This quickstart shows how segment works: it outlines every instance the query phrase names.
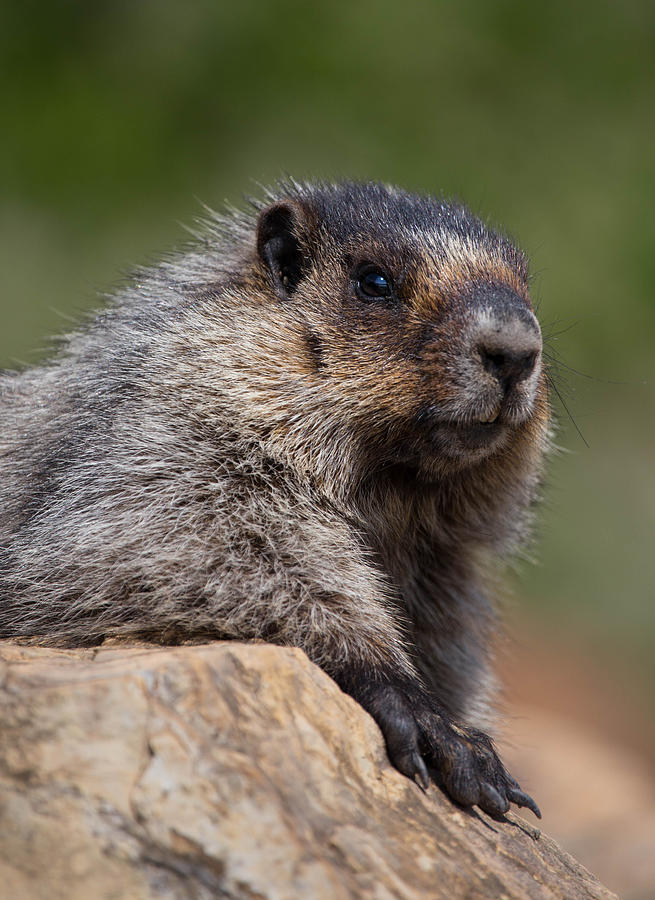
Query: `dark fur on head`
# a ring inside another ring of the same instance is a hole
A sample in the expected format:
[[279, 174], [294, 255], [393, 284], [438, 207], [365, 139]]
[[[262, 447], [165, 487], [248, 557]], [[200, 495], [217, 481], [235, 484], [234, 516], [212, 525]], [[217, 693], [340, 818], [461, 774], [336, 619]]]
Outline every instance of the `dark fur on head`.
[[188, 251], [141, 274], [99, 316], [65, 341], [61, 353], [43, 367], [0, 376], [0, 634], [52, 643], [93, 644], [110, 635], [144, 634], [162, 640], [204, 637], [258, 638], [300, 647], [377, 717], [394, 765], [424, 782], [426, 762], [438, 770], [453, 797], [500, 815], [510, 801], [528, 803], [477, 727], [488, 721], [492, 679], [488, 667], [493, 614], [484, 579], [488, 558], [514, 549], [525, 536], [548, 438], [549, 417], [538, 326], [530, 305], [526, 259], [514, 245], [461, 207], [375, 184], [281, 184], [249, 213], [211, 218]]

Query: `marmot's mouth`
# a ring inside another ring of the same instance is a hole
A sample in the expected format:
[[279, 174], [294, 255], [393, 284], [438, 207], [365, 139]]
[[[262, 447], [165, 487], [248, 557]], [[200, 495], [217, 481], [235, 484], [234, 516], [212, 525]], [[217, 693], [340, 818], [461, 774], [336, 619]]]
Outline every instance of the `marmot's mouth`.
[[491, 422], [474, 421], [463, 423], [439, 423], [435, 429], [439, 436], [440, 442], [449, 439], [456, 445], [453, 449], [460, 452], [467, 449], [471, 450], [490, 449], [494, 448], [505, 435], [508, 429], [506, 425], [497, 417]]
[[427, 449], [428, 456], [459, 461], [465, 463], [480, 460], [504, 447], [515, 432], [529, 421], [533, 413], [533, 404], [522, 397], [510, 396], [494, 405], [488, 402], [483, 405], [484, 397], [467, 410], [463, 409], [454, 415], [436, 406], [424, 406], [414, 418], [413, 423], [422, 446]]
[[455, 421], [442, 419], [434, 419], [428, 422], [422, 420], [424, 438], [429, 446], [428, 457], [467, 464], [476, 462], [500, 449], [506, 442], [512, 429], [501, 414], [488, 423], [478, 420]]

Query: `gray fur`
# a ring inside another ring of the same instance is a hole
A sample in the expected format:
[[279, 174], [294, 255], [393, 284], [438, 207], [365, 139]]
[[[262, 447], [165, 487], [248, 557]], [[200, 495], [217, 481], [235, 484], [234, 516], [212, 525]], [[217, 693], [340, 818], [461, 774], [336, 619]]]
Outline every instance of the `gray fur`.
[[[331, 675], [353, 663], [372, 672], [386, 667], [427, 684], [452, 715], [472, 724], [487, 722], [493, 681], [488, 665], [495, 617], [486, 579], [493, 560], [515, 550], [526, 537], [548, 432], [547, 400], [540, 368], [515, 391], [506, 427], [492, 447], [463, 451], [444, 423], [485, 419], [499, 404], [495, 383], [479, 367], [470, 339], [494, 300], [475, 301], [475, 285], [528, 284], [525, 260], [514, 246], [459, 207], [372, 185], [288, 185], [270, 193], [252, 212], [210, 218], [189, 250], [139, 275], [91, 321], [65, 340], [58, 355], [40, 367], [0, 375], [0, 636], [68, 645], [97, 643], [109, 635], [144, 635], [164, 641], [217, 637], [263, 640], [300, 647]], [[273, 204], [290, 204], [303, 259], [303, 278], [288, 298], [257, 251], [258, 215]], [[351, 300], [345, 259], [380, 256], [404, 275], [405, 305], [392, 312]], [[425, 415], [436, 420], [433, 432], [420, 431]], [[438, 300], [430, 312], [430, 284]]]

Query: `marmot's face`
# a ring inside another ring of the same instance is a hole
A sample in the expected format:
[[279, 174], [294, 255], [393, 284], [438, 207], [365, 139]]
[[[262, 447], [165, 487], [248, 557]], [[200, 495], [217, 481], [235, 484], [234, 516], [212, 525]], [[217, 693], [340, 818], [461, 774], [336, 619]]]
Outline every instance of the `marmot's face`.
[[426, 469], [470, 465], [502, 450], [532, 429], [545, 429], [547, 416], [540, 329], [530, 303], [525, 259], [508, 241], [485, 228], [464, 209], [361, 185], [358, 198], [324, 197], [313, 207], [292, 208], [290, 221], [304, 215], [302, 226], [295, 220], [293, 235], [302, 234], [294, 257], [294, 238], [285, 238], [287, 249], [278, 255], [279, 289], [304, 317], [316, 368], [337, 415], [349, 417], [358, 433], [382, 462], [408, 463]]

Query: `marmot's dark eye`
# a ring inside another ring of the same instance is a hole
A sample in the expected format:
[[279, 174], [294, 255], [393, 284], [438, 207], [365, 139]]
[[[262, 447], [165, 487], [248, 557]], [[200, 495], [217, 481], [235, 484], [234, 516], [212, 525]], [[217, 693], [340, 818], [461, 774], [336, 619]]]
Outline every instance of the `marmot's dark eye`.
[[357, 282], [357, 286], [361, 294], [367, 297], [373, 298], [390, 296], [392, 292], [392, 288], [390, 280], [386, 275], [379, 270], [375, 269], [370, 270], [360, 275]]

